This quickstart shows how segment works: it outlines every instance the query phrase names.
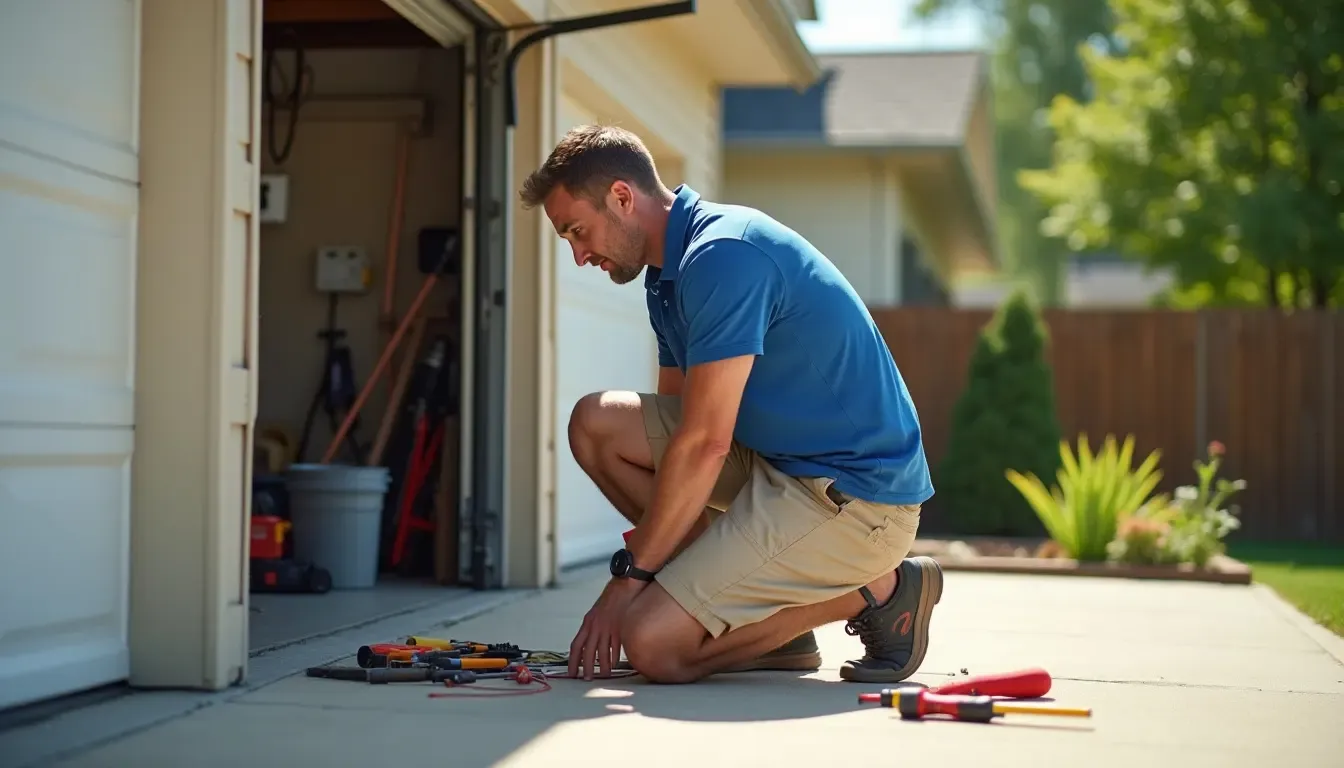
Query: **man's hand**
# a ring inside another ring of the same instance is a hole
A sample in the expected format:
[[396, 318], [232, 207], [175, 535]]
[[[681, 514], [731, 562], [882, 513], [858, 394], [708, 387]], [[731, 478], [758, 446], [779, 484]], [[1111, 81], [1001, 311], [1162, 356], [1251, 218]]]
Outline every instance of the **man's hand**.
[[584, 672], [583, 680], [593, 680], [595, 668], [601, 671], [598, 677], [609, 678], [621, 655], [620, 627], [626, 612], [634, 598], [648, 583], [640, 580], [628, 578], [612, 578], [585, 617], [579, 631], [571, 643], [569, 654], [568, 673], [571, 678], [576, 677], [581, 666]]

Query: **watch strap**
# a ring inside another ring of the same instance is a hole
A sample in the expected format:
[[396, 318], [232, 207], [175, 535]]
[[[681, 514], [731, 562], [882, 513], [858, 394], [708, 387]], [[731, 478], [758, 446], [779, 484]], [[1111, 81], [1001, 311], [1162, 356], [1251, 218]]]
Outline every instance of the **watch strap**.
[[627, 571], [625, 575], [630, 578], [648, 582], [653, 582], [657, 573], [637, 568], [632, 564]]

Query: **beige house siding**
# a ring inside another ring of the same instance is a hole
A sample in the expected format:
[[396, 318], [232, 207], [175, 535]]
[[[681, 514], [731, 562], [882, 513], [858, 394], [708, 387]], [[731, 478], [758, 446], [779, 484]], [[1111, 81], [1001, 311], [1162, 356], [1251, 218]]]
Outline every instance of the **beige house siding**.
[[857, 154], [791, 152], [787, 154], [731, 152], [726, 157], [723, 201], [758, 208], [805, 236], [838, 267], [869, 306], [897, 304], [901, 295], [899, 259], [902, 225], [895, 174], [883, 160]]
[[655, 23], [601, 30], [558, 38], [557, 52], [560, 62], [557, 90], [586, 105], [602, 122], [626, 127], [642, 136], [659, 162], [664, 182], [673, 187], [684, 181], [708, 195], [716, 194], [720, 180], [720, 130], [718, 90], [708, 73], [698, 68], [696, 62], [673, 48], [664, 36], [658, 35]]
[[986, 208], [986, 217], [993, 227], [995, 223], [997, 214], [997, 175], [994, 157], [994, 148], [995, 140], [991, 100], [987, 98], [979, 98], [974, 101], [974, 106], [968, 118], [965, 143], [968, 163], [976, 183], [977, 190], [981, 197], [981, 202]]

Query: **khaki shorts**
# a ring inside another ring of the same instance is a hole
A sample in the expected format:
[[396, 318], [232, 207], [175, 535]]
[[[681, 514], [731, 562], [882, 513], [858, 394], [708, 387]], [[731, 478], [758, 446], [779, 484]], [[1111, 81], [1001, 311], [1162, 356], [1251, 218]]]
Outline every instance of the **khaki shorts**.
[[[919, 505], [886, 505], [850, 498], [831, 488], [832, 478], [796, 478], [785, 475], [748, 448], [735, 442], [714, 488], [707, 509], [712, 521], [703, 534], [664, 566], [656, 578], [660, 585], [713, 636], [763, 620], [785, 608], [820, 603], [856, 590], [895, 569], [910, 550], [919, 525]], [[680, 397], [640, 394], [646, 430], [657, 468], [681, 415]]]

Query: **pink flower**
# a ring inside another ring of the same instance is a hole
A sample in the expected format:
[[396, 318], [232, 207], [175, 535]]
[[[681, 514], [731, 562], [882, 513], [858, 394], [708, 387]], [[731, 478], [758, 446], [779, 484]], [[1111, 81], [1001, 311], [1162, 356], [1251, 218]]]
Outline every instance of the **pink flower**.
[[1223, 455], [1225, 452], [1225, 446], [1220, 441], [1214, 440], [1208, 444], [1208, 452], [1211, 457]]

